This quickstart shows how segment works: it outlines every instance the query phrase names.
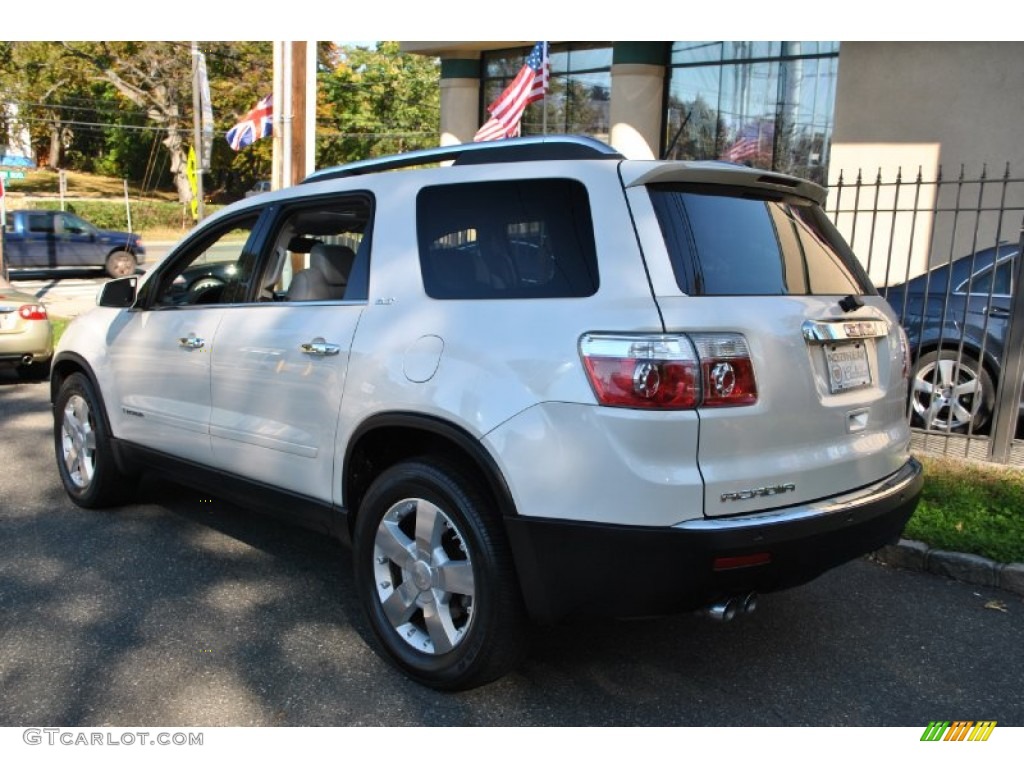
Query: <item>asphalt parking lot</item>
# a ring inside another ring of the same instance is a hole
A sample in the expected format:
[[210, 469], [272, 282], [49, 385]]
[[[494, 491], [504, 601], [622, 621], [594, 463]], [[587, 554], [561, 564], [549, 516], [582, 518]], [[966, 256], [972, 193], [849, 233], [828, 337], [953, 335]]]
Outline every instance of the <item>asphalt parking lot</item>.
[[460, 694], [439, 694], [406, 680], [370, 648], [368, 627], [353, 596], [349, 552], [332, 541], [155, 478], [144, 478], [136, 505], [103, 512], [81, 510], [66, 500], [53, 465], [47, 385], [23, 383], [0, 371], [0, 656], [0, 726], [187, 726], [248, 725], [417, 726], [921, 726], [935, 719], [985, 719], [1023, 726], [1024, 599], [1007, 592], [949, 581], [935, 575], [891, 569], [865, 559], [848, 564], [803, 587], [763, 597], [757, 613], [723, 625], [692, 614], [645, 621], [578, 623], [536, 630], [530, 655], [517, 672], [488, 686]]

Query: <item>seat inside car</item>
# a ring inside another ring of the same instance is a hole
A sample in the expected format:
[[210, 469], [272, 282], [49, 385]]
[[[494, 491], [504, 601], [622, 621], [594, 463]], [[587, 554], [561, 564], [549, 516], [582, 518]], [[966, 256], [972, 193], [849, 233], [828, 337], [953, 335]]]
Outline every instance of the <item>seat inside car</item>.
[[343, 298], [355, 256], [354, 250], [346, 246], [319, 243], [314, 245], [310, 253], [310, 266], [296, 273], [288, 289], [287, 298], [290, 301], [338, 300]]

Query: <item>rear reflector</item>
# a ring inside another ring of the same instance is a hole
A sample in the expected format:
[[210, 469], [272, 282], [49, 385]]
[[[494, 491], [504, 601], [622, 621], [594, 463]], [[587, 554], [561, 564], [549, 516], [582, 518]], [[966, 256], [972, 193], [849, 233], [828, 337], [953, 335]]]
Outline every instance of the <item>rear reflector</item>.
[[760, 552], [747, 555], [724, 557], [718, 557], [713, 560], [713, 571], [721, 571], [756, 566], [765, 565], [771, 562], [771, 554], [767, 552]]

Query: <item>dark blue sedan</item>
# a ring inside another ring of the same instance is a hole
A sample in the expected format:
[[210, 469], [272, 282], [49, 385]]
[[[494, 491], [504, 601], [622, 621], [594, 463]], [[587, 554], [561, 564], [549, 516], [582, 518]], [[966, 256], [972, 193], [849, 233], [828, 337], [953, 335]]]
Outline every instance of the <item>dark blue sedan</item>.
[[992, 417], [1009, 321], [1014, 267], [1018, 257], [1018, 244], [1000, 244], [960, 258], [902, 284], [884, 289], [883, 293], [902, 321], [908, 335], [915, 362], [911, 396], [912, 420], [916, 426], [944, 431], [979, 433], [988, 429]]

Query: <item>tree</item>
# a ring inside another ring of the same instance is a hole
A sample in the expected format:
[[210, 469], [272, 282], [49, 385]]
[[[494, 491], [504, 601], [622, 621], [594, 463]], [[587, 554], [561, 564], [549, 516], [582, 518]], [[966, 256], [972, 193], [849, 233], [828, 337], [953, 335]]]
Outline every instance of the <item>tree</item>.
[[318, 165], [330, 165], [387, 154], [434, 146], [439, 142], [440, 111], [439, 62], [433, 58], [399, 52], [398, 42], [379, 42], [375, 48], [344, 46], [327, 52], [326, 69], [319, 77], [318, 118]]
[[74, 139], [73, 123], [92, 123], [96, 95], [91, 89], [87, 74], [79, 67], [64, 61], [60, 44], [44, 42], [5, 42], [0, 53], [0, 91], [7, 101], [18, 105], [16, 122], [28, 128], [40, 164], [53, 168], [61, 167], [64, 151]]

